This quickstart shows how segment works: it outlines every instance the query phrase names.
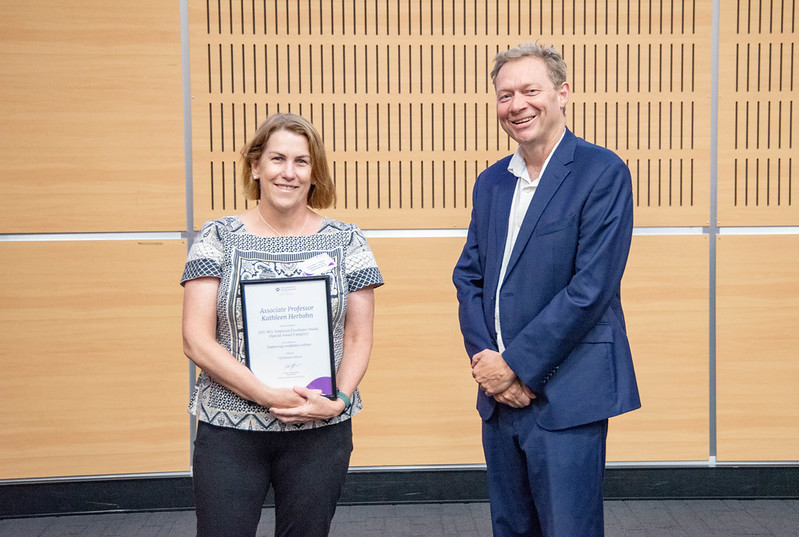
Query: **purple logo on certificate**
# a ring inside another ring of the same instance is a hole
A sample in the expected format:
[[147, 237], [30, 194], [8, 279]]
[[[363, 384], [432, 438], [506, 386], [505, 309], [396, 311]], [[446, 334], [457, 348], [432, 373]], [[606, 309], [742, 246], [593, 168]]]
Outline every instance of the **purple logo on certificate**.
[[321, 390], [323, 394], [330, 394], [334, 393], [332, 385], [332, 381], [331, 377], [320, 377], [315, 379], [308, 384], [306, 388], [313, 389], [317, 389]]

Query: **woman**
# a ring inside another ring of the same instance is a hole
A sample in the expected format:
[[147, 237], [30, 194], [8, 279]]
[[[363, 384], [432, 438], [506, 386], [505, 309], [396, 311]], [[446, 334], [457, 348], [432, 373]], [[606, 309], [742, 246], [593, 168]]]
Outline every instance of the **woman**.
[[[358, 227], [320, 216], [311, 209], [327, 208], [335, 202], [335, 192], [320, 136], [308, 121], [291, 113], [269, 116], [242, 152], [242, 179], [245, 195], [259, 203], [242, 214], [207, 222], [190, 250], [181, 282], [184, 287], [183, 322], [184, 352], [201, 370], [189, 409], [198, 418], [193, 467], [198, 536], [254, 536], [270, 483], [275, 492], [276, 536], [327, 536], [347, 471], [352, 447], [351, 417], [362, 409], [357, 387], [365, 373], [372, 345], [374, 300], [373, 289], [384, 283], [370, 249]], [[282, 388], [265, 385], [246, 367], [240, 294], [240, 280], [299, 276], [309, 274], [328, 274], [331, 284], [332, 321], [338, 397], [332, 400], [306, 387]]]

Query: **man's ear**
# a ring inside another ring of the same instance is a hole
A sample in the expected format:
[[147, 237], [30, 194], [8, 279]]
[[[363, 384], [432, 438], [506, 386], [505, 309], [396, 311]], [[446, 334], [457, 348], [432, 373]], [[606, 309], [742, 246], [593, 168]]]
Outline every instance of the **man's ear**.
[[570, 94], [570, 87], [568, 82], [564, 82], [558, 90], [558, 99], [560, 108], [565, 112], [566, 106], [569, 100]]

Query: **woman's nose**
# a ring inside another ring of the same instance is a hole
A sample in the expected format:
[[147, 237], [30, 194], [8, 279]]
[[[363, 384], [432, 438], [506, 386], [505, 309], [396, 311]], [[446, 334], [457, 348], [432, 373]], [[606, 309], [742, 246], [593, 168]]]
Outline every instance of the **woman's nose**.
[[295, 176], [296, 175], [296, 171], [295, 164], [289, 161], [287, 161], [283, 169], [283, 176], [286, 177], [291, 178]]

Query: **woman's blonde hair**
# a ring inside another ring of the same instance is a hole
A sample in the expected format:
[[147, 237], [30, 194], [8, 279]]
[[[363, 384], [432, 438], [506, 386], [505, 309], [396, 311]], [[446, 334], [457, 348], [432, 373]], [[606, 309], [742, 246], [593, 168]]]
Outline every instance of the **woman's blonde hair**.
[[325, 149], [321, 137], [311, 123], [304, 118], [295, 114], [286, 113], [270, 115], [258, 128], [253, 138], [241, 151], [241, 172], [240, 176], [245, 197], [251, 200], [260, 200], [260, 182], [252, 176], [252, 164], [260, 160], [269, 139], [273, 133], [283, 130], [305, 137], [308, 142], [311, 160], [311, 189], [309, 190], [307, 203], [309, 207], [316, 209], [328, 208], [334, 204], [336, 200], [335, 186], [331, 177]]

